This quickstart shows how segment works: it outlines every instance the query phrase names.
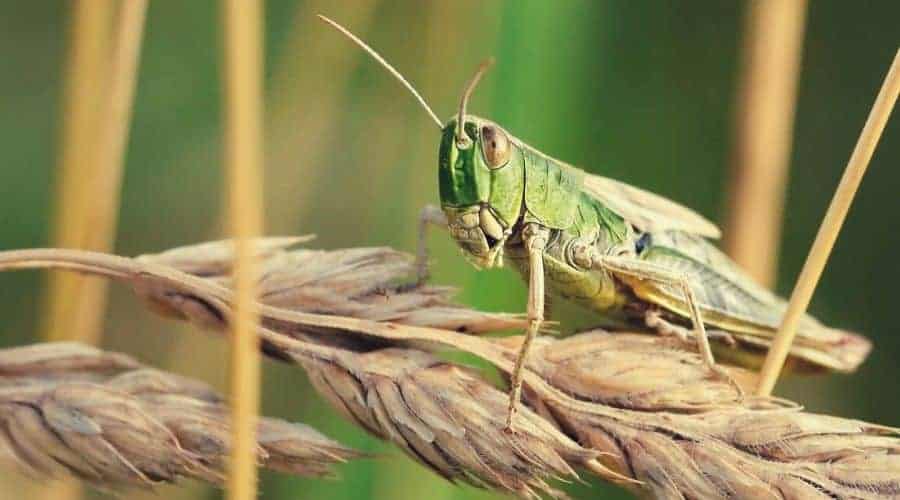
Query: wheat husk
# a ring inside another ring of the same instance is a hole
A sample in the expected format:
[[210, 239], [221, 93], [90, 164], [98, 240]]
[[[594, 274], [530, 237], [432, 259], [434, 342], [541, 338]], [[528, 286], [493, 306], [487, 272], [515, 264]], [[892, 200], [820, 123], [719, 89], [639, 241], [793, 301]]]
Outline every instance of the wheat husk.
[[[72, 475], [104, 489], [146, 487], [183, 478], [192, 478], [215, 483], [222, 482], [230, 440], [227, 409], [216, 392], [203, 383], [143, 366], [129, 356], [106, 352], [78, 343], [57, 342], [0, 350], [0, 461], [39, 480]], [[309, 426], [263, 417], [257, 424], [257, 459], [260, 466], [293, 474], [316, 476], [329, 474], [333, 465], [360, 455], [325, 437]]]
[[[289, 258], [288, 241], [258, 243], [269, 252], [263, 262], [261, 347], [269, 357], [305, 368], [314, 386], [338, 411], [373, 434], [396, 443], [409, 454], [444, 477], [529, 497], [561, 494], [556, 479], [575, 480], [579, 469], [657, 498], [900, 498], [900, 442], [894, 429], [850, 419], [809, 413], [790, 401], [744, 395], [733, 385], [710, 374], [693, 350], [674, 339], [626, 333], [585, 332], [566, 339], [541, 338], [525, 371], [527, 406], [518, 416], [514, 433], [504, 432], [506, 391], [489, 383], [482, 373], [443, 360], [437, 355], [446, 348], [477, 355], [508, 375], [517, 350], [518, 337], [495, 339], [460, 332], [482, 332], [498, 319], [511, 326], [522, 320], [519, 316], [463, 310], [451, 302], [449, 289], [411, 285], [403, 277], [412, 268], [409, 259], [390, 249], [357, 249], [304, 253], [305, 259]], [[224, 334], [230, 313], [227, 242], [203, 250], [182, 248], [192, 259], [172, 260], [171, 254], [149, 255], [135, 260], [70, 251], [46, 250], [0, 253], [0, 268], [57, 267], [101, 274], [126, 281], [159, 310]], [[466, 319], [452, 331], [443, 324], [445, 308]], [[425, 309], [426, 315], [408, 314], [415, 309]], [[204, 263], [204, 251], [217, 257]], [[745, 373], [734, 368], [737, 379]]]

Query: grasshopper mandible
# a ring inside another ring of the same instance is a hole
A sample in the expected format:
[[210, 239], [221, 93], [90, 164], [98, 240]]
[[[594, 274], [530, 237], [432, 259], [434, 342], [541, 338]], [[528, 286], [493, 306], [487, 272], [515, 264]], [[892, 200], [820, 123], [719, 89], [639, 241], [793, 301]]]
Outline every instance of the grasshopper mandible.
[[[528, 282], [527, 329], [512, 373], [507, 428], [511, 430], [521, 391], [522, 373], [531, 343], [544, 321], [545, 293], [549, 291], [598, 312], [612, 322], [633, 327], [638, 326], [697, 343], [703, 361], [715, 375], [729, 377], [716, 365], [709, 339], [717, 340], [716, 354], [732, 362], [751, 366], [759, 362], [777, 329], [786, 306], [784, 300], [757, 284], [705, 238], [718, 238], [721, 232], [715, 225], [693, 211], [660, 196], [611, 179], [587, 173], [551, 157], [522, 142], [494, 122], [466, 113], [467, 101], [491, 62], [483, 63], [463, 91], [457, 114], [444, 125], [413, 86], [375, 51], [344, 27], [323, 16], [319, 16], [364, 49], [409, 90], [441, 130], [438, 166], [440, 208], [426, 207], [420, 216], [418, 265], [421, 281], [427, 277], [426, 228], [431, 224], [447, 228], [470, 262], [481, 269], [502, 265], [506, 257]], [[851, 372], [864, 360], [871, 346], [867, 340], [855, 334], [827, 327], [808, 315], [803, 321], [791, 350], [793, 366]]]

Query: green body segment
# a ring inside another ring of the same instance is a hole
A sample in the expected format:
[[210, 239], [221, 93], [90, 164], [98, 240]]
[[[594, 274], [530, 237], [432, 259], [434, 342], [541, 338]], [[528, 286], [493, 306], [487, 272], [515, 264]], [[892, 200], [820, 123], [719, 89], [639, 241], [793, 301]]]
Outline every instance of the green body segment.
[[583, 200], [580, 198], [585, 172], [564, 166], [532, 150], [516, 148], [523, 154], [525, 165], [525, 205], [531, 218], [548, 228], [566, 230], [574, 225], [577, 211]]
[[[619, 322], [625, 319], [625, 307], [631, 298], [608, 273], [585, 262], [579, 262], [576, 254], [578, 246], [587, 247], [606, 252], [629, 245], [631, 234], [624, 220], [611, 212], [599, 202], [579, 192], [571, 198], [575, 201], [570, 225], [553, 232], [544, 254], [545, 281], [551, 293], [599, 313], [612, 322]], [[508, 259], [527, 281], [528, 275], [528, 257], [524, 248], [510, 244], [507, 248]], [[529, 209], [526, 220], [531, 214]]]
[[[623, 308], [628, 302], [628, 296], [622, 293], [611, 276], [586, 262], [579, 262], [576, 254], [578, 246], [605, 253], [629, 243], [630, 229], [622, 217], [615, 214], [599, 201], [585, 194], [582, 188], [585, 173], [560, 163], [528, 148], [521, 148], [526, 168], [524, 202], [526, 209], [522, 222], [535, 222], [554, 230], [544, 253], [545, 282], [552, 293], [600, 313], [610, 320], [620, 321], [624, 316]], [[528, 256], [524, 249], [511, 245], [508, 252], [509, 259], [527, 282], [528, 274]]]

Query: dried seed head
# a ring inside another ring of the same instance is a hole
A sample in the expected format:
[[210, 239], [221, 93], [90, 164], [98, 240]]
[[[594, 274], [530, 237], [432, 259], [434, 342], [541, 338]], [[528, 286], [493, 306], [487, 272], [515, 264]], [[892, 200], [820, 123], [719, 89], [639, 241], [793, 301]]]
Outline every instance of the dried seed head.
[[[219, 240], [170, 249], [156, 254], [150, 254], [137, 257], [137, 261], [149, 261], [168, 266], [190, 274], [202, 276], [217, 276], [230, 274], [233, 264], [235, 251], [233, 241], [229, 240]], [[315, 236], [309, 235], [304, 236], [260, 238], [255, 240], [255, 257], [263, 259], [269, 257], [295, 245], [312, 240]]]
[[609, 453], [604, 457], [611, 469], [628, 472], [658, 498], [895, 498], [900, 492], [900, 442], [894, 429], [836, 417], [806, 413], [779, 400], [764, 398], [742, 399], [730, 385], [707, 377], [697, 354], [667, 348], [665, 339], [637, 335], [586, 333], [563, 340], [544, 339], [536, 353], [534, 367], [549, 383], [577, 399], [622, 410], [621, 418], [609, 418], [609, 412], [578, 411], [554, 399], [531, 394], [542, 414], [558, 423], [584, 446]]
[[[656, 336], [588, 333], [564, 340], [542, 339], [525, 373], [530, 411], [522, 411], [517, 434], [504, 433], [505, 391], [493, 387], [472, 371], [440, 361], [417, 346], [438, 344], [479, 356], [508, 374], [515, 349], [504, 342], [463, 335], [453, 331], [366, 320], [392, 318], [407, 322], [422, 310], [438, 310], [420, 287], [400, 287], [389, 280], [393, 252], [382, 249], [305, 253], [303, 280], [294, 274], [297, 263], [272, 265], [271, 272], [286, 279], [269, 281], [268, 297], [289, 309], [318, 311], [332, 316], [302, 314], [262, 306], [265, 321], [260, 333], [265, 353], [279, 360], [303, 365], [320, 392], [348, 417], [375, 434], [391, 440], [442, 475], [530, 497], [542, 493], [559, 494], [547, 483], [553, 477], [570, 477], [579, 465], [605, 478], [616, 479], [616, 473], [632, 477], [631, 487], [661, 498], [897, 498], [900, 494], [900, 439], [894, 429], [846, 419], [806, 413], [791, 403], [768, 398], [740, 398], [734, 388], [708, 376], [697, 355]], [[49, 421], [70, 427], [76, 439], [88, 439], [99, 424], [101, 437], [124, 457], [133, 456], [140, 438], [126, 432], [109, 432], [99, 423], [136, 420], [165, 443], [180, 443], [182, 451], [159, 447], [153, 456], [170, 458], [169, 467], [144, 465], [136, 458], [127, 459], [143, 476], [215, 474], [225, 446], [207, 409], [220, 407], [215, 398], [198, 387], [183, 388], [177, 381], [154, 381], [149, 374], [137, 374], [119, 383], [136, 391], [131, 397], [155, 401], [138, 407], [157, 422], [131, 416], [129, 403], [110, 396], [109, 380], [96, 371], [81, 375], [29, 378], [18, 388], [0, 375], [0, 459], [12, 460], [42, 472], [61, 469], [91, 480], [112, 465], [75, 453], [67, 435], [46, 432]], [[221, 273], [206, 276], [206, 281], [145, 263], [67, 250], [6, 252], [6, 267], [55, 266], [94, 272], [133, 282], [143, 295], [183, 317], [220, 329], [229, 315], [227, 280]], [[46, 411], [38, 404], [65, 382], [81, 387], [98, 385], [97, 402], [111, 398], [113, 410], [95, 417], [76, 401]], [[259, 457], [274, 467], [278, 452], [261, 441]], [[403, 299], [388, 306], [377, 305], [384, 289]], [[177, 460], [197, 460], [197, 466], [182, 473]], [[333, 448], [322, 444], [313, 455], [327, 457]], [[191, 265], [199, 277], [202, 259], [194, 258]], [[480, 312], [470, 312], [479, 325], [487, 324]], [[134, 480], [125, 466], [113, 472]], [[286, 254], [275, 252], [266, 261], [275, 263]], [[219, 256], [217, 265], [223, 270], [229, 259]], [[166, 428], [177, 441], [166, 441]], [[446, 301], [444, 292], [432, 292]]]
[[645, 335], [610, 334], [598, 331], [579, 335], [556, 341], [546, 338], [540, 340], [535, 349], [533, 365], [549, 383], [574, 397], [624, 409], [682, 412], [699, 412], [722, 407], [732, 407], [744, 398], [733, 385], [722, 379], [710, 376], [710, 372], [695, 354], [681, 349], [677, 339]]
[[[228, 413], [217, 394], [204, 384], [155, 370], [143, 369], [133, 359], [70, 343], [36, 345], [0, 351], [0, 460], [36, 477], [72, 475], [102, 487], [148, 486], [160, 482], [170, 482], [182, 477], [192, 477], [214, 482], [221, 481], [229, 442]], [[327, 474], [330, 465], [359, 455], [304, 426], [266, 418], [260, 420], [258, 454], [261, 465], [285, 472], [308, 475]]]
[[[260, 300], [264, 304], [295, 311], [336, 315], [477, 333], [524, 327], [521, 315], [482, 312], [458, 306], [451, 299], [455, 289], [414, 284], [409, 279], [416, 271], [413, 259], [407, 254], [388, 248], [359, 248], [328, 251], [299, 249], [289, 250], [290, 246], [307, 239], [301, 238], [264, 238], [256, 241], [262, 261], [259, 286]], [[233, 256], [231, 242], [221, 241], [179, 248], [158, 254], [140, 256], [138, 261], [170, 266], [230, 288], [230, 272]], [[177, 317], [191, 319], [207, 328], [222, 329], [224, 315], [209, 303], [160, 285], [158, 281], [135, 283], [137, 290], [161, 312]], [[315, 333], [321, 330], [305, 328], [304, 333]]]
[[385, 349], [374, 352], [343, 357], [344, 366], [338, 363], [310, 359], [303, 362], [315, 387], [341, 412], [371, 432], [398, 445], [410, 455], [449, 480], [463, 481], [508, 491], [523, 497], [536, 497], [541, 493], [558, 496], [562, 493], [548, 485], [548, 479], [577, 477], [573, 467], [592, 459], [596, 454], [579, 446], [544, 419], [526, 409], [521, 412], [515, 433], [504, 431], [507, 394], [487, 383], [470, 371], [451, 364], [444, 363], [421, 351], [404, 349]]
[[70, 342], [52, 343], [18, 347], [0, 350], [0, 377], [18, 376], [43, 377], [57, 375], [118, 372], [123, 370], [136, 368], [140, 365], [131, 358], [121, 354], [104, 352], [91, 346]]

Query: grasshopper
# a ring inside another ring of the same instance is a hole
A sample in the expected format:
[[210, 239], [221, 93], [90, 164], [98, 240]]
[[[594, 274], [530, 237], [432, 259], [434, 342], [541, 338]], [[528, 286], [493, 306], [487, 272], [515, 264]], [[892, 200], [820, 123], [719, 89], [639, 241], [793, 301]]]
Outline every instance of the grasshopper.
[[[320, 16], [366, 51], [409, 90], [441, 130], [438, 163], [440, 207], [426, 207], [419, 218], [419, 279], [427, 278], [426, 230], [430, 224], [448, 229], [470, 262], [479, 268], [491, 268], [509, 261], [528, 283], [527, 327], [511, 377], [507, 429], [511, 429], [521, 394], [522, 375], [531, 343], [544, 324], [545, 294], [551, 292], [597, 312], [615, 325], [643, 328], [697, 343], [702, 359], [714, 375], [731, 379], [715, 362], [710, 339], [716, 340], [716, 355], [747, 367], [758, 364], [777, 330], [786, 306], [785, 301], [755, 282], [708, 240], [720, 237], [720, 229], [699, 214], [668, 199], [612, 179], [587, 173], [538, 151], [490, 120], [467, 114], [466, 107], [471, 94], [492, 62], [483, 63], [464, 89], [456, 115], [444, 124], [410, 83], [368, 45], [334, 21]], [[867, 340], [855, 334], [825, 326], [809, 315], [803, 319], [790, 353], [793, 367], [851, 372], [864, 360], [871, 346]]]

